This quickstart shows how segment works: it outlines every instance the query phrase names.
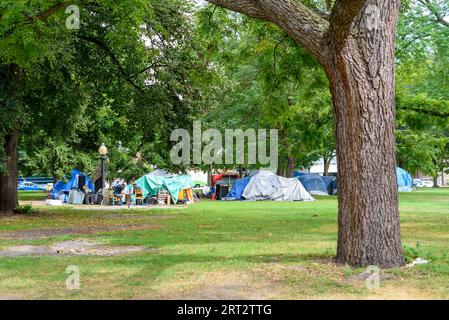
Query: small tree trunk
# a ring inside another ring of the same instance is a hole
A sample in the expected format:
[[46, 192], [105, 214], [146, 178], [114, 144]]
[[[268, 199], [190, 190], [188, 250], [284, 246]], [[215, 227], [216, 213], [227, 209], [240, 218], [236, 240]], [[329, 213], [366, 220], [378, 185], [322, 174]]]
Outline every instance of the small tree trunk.
[[6, 136], [3, 146], [5, 153], [7, 157], [6, 163], [6, 167], [7, 171], [4, 175], [0, 175], [0, 215], [5, 214], [9, 214], [13, 212], [18, 203], [17, 178], [18, 180], [18, 143], [19, 131], [17, 127], [11, 131], [11, 133]]
[[326, 157], [323, 157], [323, 176], [328, 176], [329, 172], [330, 162], [332, 160]]
[[350, 37], [341, 50], [330, 48], [330, 64], [326, 68], [330, 83], [334, 106], [334, 115], [338, 165], [339, 226], [337, 252], [337, 261], [355, 266], [375, 265], [383, 268], [398, 267], [404, 264], [401, 244], [396, 177], [395, 110], [395, 97], [394, 60], [396, 14], [389, 13], [390, 3], [386, 0], [376, 2], [380, 11], [379, 21], [375, 21], [376, 25], [370, 25], [370, 18], [361, 13], [352, 26], [358, 29], [359, 37]]
[[207, 171], [207, 180], [208, 186], [212, 186], [212, 181], [213, 183], [212, 179], [213, 171], [212, 173], [213, 169], [212, 171], [212, 165], [210, 165]]
[[276, 174], [279, 176], [285, 177], [286, 175], [286, 168], [284, 167], [279, 167], [277, 170]]
[[286, 177], [289, 178], [293, 177], [294, 173], [295, 163], [295, 159], [291, 156], [287, 156], [287, 166]]
[[439, 188], [438, 181], [438, 176], [434, 176], [436, 177], [433, 177], [433, 188]]

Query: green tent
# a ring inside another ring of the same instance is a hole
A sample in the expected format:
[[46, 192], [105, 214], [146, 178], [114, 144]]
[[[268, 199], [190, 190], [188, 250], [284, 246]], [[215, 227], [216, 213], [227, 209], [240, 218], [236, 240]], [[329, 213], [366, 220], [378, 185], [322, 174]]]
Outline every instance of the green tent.
[[193, 182], [190, 177], [186, 175], [180, 176], [172, 176], [150, 175], [145, 175], [136, 181], [136, 184], [142, 189], [143, 197], [146, 198], [149, 196], [156, 196], [160, 190], [167, 190], [173, 200], [173, 203], [177, 203], [178, 199], [178, 194], [180, 190], [188, 189], [193, 187]]

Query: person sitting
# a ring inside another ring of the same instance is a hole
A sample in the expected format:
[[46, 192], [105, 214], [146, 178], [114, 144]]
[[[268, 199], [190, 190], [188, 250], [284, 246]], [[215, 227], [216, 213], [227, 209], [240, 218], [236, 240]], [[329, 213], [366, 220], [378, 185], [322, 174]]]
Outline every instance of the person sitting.
[[125, 193], [124, 193], [126, 185], [125, 183], [121, 183], [123, 184], [119, 184], [114, 187], [114, 195], [119, 198], [122, 204], [124, 203], [125, 199]]

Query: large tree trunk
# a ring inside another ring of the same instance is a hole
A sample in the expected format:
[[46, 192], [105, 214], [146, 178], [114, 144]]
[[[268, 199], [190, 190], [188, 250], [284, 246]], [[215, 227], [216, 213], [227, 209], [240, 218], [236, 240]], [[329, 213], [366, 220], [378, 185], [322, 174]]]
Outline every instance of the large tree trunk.
[[7, 157], [6, 165], [7, 173], [4, 175], [0, 175], [0, 215], [5, 214], [9, 214], [13, 212], [18, 203], [17, 181], [18, 179], [18, 140], [19, 132], [18, 128], [14, 128], [10, 134], [6, 136], [3, 146], [5, 153]]
[[[5, 164], [6, 172], [0, 175], [0, 215], [12, 213], [18, 204], [18, 192], [17, 188], [18, 182], [18, 150], [19, 128], [19, 123], [18, 119], [15, 119], [11, 126], [10, 132], [4, 137], [4, 141], [0, 141], [0, 147], [4, 148], [4, 153], [6, 157], [6, 162]], [[15, 112], [18, 113], [21, 107], [22, 101], [21, 93], [23, 77], [22, 70], [17, 64], [12, 64], [8, 66], [10, 74], [10, 90], [9, 94], [11, 98], [15, 100], [16, 109]]]
[[331, 60], [326, 69], [330, 82], [334, 105], [335, 134], [337, 145], [339, 206], [337, 260], [342, 263], [348, 263], [353, 266], [376, 265], [380, 267], [398, 267], [404, 263], [401, 244], [396, 179], [396, 150], [394, 130], [395, 126], [395, 100], [394, 59], [396, 15], [388, 12], [390, 6], [387, 0], [378, 1], [378, 6], [369, 10], [380, 10], [374, 22], [362, 12], [352, 26], [357, 29], [357, 37], [350, 36], [341, 49], [336, 50], [331, 45], [330, 54]]

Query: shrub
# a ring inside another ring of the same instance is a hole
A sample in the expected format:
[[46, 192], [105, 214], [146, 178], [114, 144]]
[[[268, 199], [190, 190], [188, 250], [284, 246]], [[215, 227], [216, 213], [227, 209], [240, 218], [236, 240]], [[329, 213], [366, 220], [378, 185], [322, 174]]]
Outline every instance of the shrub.
[[15, 213], [20, 214], [33, 214], [37, 212], [38, 211], [31, 206], [33, 205], [27, 204], [26, 205], [20, 206], [20, 205], [15, 208]]
[[413, 262], [416, 258], [420, 258], [430, 260], [435, 260], [435, 256], [428, 252], [422, 249], [422, 245], [418, 242], [415, 246], [403, 245], [403, 251], [404, 257], [407, 263]]

